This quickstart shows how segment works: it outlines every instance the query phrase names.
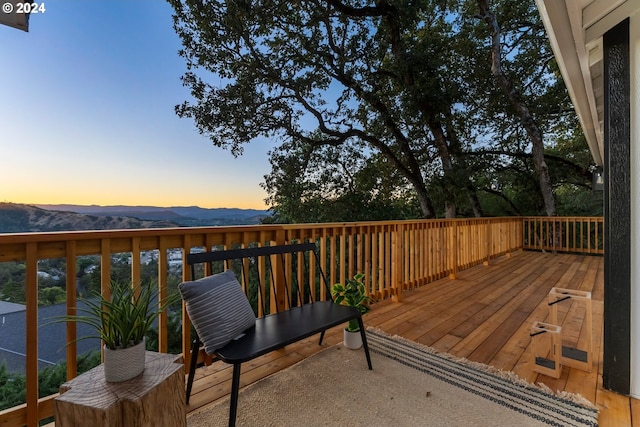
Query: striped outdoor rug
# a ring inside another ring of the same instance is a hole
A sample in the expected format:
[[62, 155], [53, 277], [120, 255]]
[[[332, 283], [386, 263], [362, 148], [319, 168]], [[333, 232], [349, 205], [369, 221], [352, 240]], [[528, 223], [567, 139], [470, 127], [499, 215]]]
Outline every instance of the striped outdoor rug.
[[589, 402], [580, 396], [565, 393], [562, 397], [554, 395], [551, 391], [526, 382], [510, 372], [499, 371], [491, 367], [464, 359], [460, 359], [448, 354], [440, 353], [429, 347], [398, 337], [392, 337], [370, 327], [368, 331], [370, 351], [377, 353], [464, 390], [550, 426], [597, 426], [597, 409]]
[[[502, 427], [597, 426], [597, 410], [575, 401], [580, 398], [573, 395], [573, 400], [557, 397], [548, 391], [514, 378], [509, 374], [487, 372], [488, 367], [436, 353], [424, 346], [371, 329], [367, 331], [374, 370], [368, 371], [363, 350], [351, 351], [338, 344], [242, 389], [239, 396], [237, 425], [253, 427], [321, 427]], [[226, 426], [228, 421], [229, 401], [228, 396], [217, 403], [190, 414], [187, 420], [189, 427], [203, 427]], [[251, 376], [252, 364], [246, 363], [244, 375]]]

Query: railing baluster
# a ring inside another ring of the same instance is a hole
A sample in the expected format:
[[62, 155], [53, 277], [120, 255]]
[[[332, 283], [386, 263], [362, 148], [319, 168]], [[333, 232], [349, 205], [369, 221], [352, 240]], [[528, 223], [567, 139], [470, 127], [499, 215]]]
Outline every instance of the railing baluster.
[[339, 238], [339, 281], [344, 284], [346, 280], [346, 274], [347, 260], [348, 258], [346, 253], [347, 247], [347, 237], [346, 228], [343, 226], [338, 236]]
[[[189, 357], [189, 351], [191, 347], [191, 338], [190, 334], [191, 324], [187, 314], [184, 301], [182, 303], [182, 341], [183, 359], [185, 366], [185, 372], [189, 372], [191, 357]], [[191, 235], [184, 235], [182, 245], [182, 281], [195, 280], [197, 279], [191, 276], [191, 272], [186, 260], [186, 254], [190, 252], [191, 244]], [[164, 255], [160, 254], [162, 256], [167, 257], [167, 253], [165, 251]], [[159, 261], [159, 266], [161, 265]]]
[[[169, 296], [168, 283], [168, 277], [167, 246], [165, 237], [160, 237], [158, 244], [158, 271], [157, 271], [159, 295], [161, 301]], [[161, 352], [168, 352], [168, 314], [166, 310], [160, 313], [158, 320], [158, 350]]]
[[[76, 241], [70, 241], [66, 243], [66, 306], [67, 304], [66, 314], [72, 316], [77, 314], [76, 308], [77, 302], [76, 294], [77, 292], [76, 282], [77, 274], [76, 248]], [[77, 322], [66, 322], [66, 337], [67, 345], [66, 349], [67, 371], [67, 381], [77, 376], [77, 347], [76, 343], [77, 333]]]
[[111, 243], [110, 239], [103, 239], [101, 242], [101, 263], [100, 267], [101, 287], [101, 294], [105, 297], [106, 301], [110, 299], [111, 268]]
[[38, 273], [37, 243], [32, 242], [26, 244], [26, 256], [25, 254], [26, 268], [26, 400], [27, 408], [33, 408], [27, 411], [26, 421], [27, 427], [36, 427], [39, 421], [38, 412]]

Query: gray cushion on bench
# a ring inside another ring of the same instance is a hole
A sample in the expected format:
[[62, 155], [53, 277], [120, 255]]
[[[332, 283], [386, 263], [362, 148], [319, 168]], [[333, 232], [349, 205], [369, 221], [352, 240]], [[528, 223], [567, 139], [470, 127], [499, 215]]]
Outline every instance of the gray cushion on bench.
[[213, 354], [215, 350], [225, 345], [251, 327], [255, 325], [256, 317], [234, 274], [230, 269], [222, 273], [210, 276], [194, 281], [182, 282], [179, 287], [182, 297], [185, 301], [188, 314], [195, 329], [208, 354]]

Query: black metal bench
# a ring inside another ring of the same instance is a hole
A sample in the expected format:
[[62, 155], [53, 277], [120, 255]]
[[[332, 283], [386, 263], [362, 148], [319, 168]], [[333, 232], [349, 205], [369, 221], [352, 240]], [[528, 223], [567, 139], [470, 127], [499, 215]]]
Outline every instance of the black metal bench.
[[[361, 314], [357, 308], [335, 304], [332, 299], [330, 289], [321, 267], [315, 243], [296, 244], [227, 250], [187, 254], [187, 262], [191, 269], [191, 278], [195, 281], [197, 264], [210, 264], [205, 272], [213, 272], [213, 263], [224, 262], [224, 269], [234, 269], [247, 294], [251, 288], [257, 288], [257, 297], [262, 307], [262, 313], [270, 313], [256, 319], [256, 325], [245, 331], [243, 336], [216, 350], [214, 354], [218, 359], [233, 365], [233, 371], [230, 401], [229, 426], [235, 426], [240, 379], [241, 364], [245, 362], [313, 335], [320, 332], [320, 346], [326, 330], [354, 319], [358, 321], [368, 368], [372, 369], [371, 361]], [[189, 402], [201, 342], [196, 338], [193, 342], [191, 359], [186, 392], [186, 401]], [[324, 286], [326, 300], [321, 300], [322, 293], [317, 285]], [[271, 284], [264, 283], [259, 277], [265, 277]], [[310, 268], [313, 263], [316, 269]]]

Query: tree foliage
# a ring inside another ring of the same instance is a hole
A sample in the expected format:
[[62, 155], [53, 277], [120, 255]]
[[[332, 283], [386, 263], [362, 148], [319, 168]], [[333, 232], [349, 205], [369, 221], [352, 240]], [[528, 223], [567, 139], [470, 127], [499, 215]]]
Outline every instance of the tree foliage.
[[[478, 215], [499, 213], [554, 214], [544, 187], [540, 165], [553, 177], [542, 143], [549, 147], [566, 134], [580, 131], [568, 117], [574, 116], [533, 0], [518, 2], [500, 0], [483, 9], [487, 2], [472, 0], [460, 2], [430, 0], [328, 1], [236, 0], [223, 1], [169, 0], [175, 11], [174, 26], [184, 45], [180, 53], [188, 65], [182, 83], [189, 88], [193, 99], [176, 106], [177, 115], [193, 119], [199, 131], [217, 146], [241, 155], [244, 144], [267, 139], [279, 142], [270, 154], [272, 170], [263, 183], [270, 203], [280, 221], [382, 219], [392, 217]], [[490, 32], [478, 13], [491, 11], [500, 31]], [[492, 53], [500, 52], [500, 73], [492, 73]], [[530, 142], [533, 128], [538, 134], [537, 146]], [[577, 168], [588, 170], [588, 163]]]
[[[22, 404], [26, 401], [26, 375], [8, 372], [7, 368], [5, 364], [0, 364], [0, 411], [9, 408]], [[66, 362], [50, 366], [41, 370], [38, 375], [38, 385], [39, 397], [43, 397], [58, 393], [60, 385], [66, 381]], [[93, 351], [78, 356], [77, 361], [77, 372], [80, 374], [100, 364], [101, 355], [99, 351]]]
[[394, 218], [417, 218], [421, 216], [419, 206], [407, 181], [382, 155], [367, 155], [349, 145], [335, 146], [325, 146], [314, 150], [312, 146], [305, 144], [294, 149], [274, 153], [271, 158], [273, 172], [266, 179], [264, 186], [271, 195], [267, 202], [278, 207], [272, 219], [277, 222], [297, 223], [312, 222], [337, 222], [371, 220], [380, 220]]

